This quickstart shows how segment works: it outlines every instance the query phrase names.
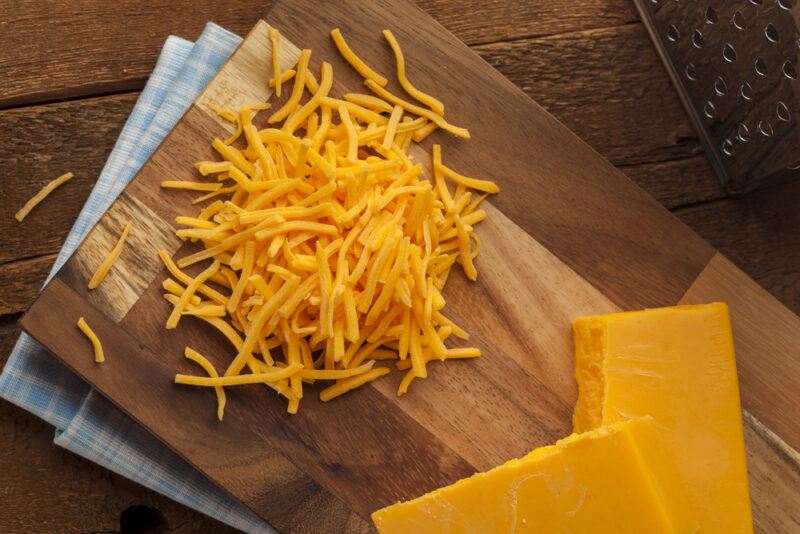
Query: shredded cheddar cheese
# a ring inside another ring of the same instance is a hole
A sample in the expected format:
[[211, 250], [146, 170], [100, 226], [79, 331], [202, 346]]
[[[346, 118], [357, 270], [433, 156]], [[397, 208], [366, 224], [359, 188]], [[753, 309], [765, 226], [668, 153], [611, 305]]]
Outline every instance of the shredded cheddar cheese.
[[218, 183], [204, 183], [188, 181], [163, 181], [160, 186], [164, 188], [180, 189], [196, 191], [200, 191], [215, 192], [221, 189], [222, 185]]
[[282, 81], [279, 57], [280, 35], [277, 29], [270, 27], [268, 33], [272, 49], [272, 62], [275, 84], [275, 93], [279, 98], [281, 95], [281, 85]]
[[418, 101], [426, 105], [438, 115], [444, 115], [444, 106], [442, 102], [435, 98], [419, 90], [413, 86], [406, 76], [405, 71], [405, 61], [403, 53], [398, 42], [393, 34], [390, 30], [383, 30], [383, 34], [386, 40], [394, 52], [397, 65], [397, 75], [399, 83], [407, 93]]
[[324, 403], [390, 373], [390, 367], [377, 363], [394, 361], [398, 370], [405, 372], [396, 394], [406, 395], [414, 379], [428, 376], [428, 363], [481, 356], [477, 347], [448, 348], [450, 338], [468, 339], [468, 333], [446, 316], [443, 289], [453, 267], [460, 265], [469, 280], [477, 277], [475, 259], [481, 244], [473, 228], [487, 216], [479, 206], [487, 195], [500, 191], [493, 182], [463, 175], [443, 163], [441, 145], [432, 145], [429, 167], [415, 161], [408, 148], [440, 128], [465, 139], [470, 133], [445, 121], [442, 102], [414, 88], [406, 78], [403, 54], [390, 31], [384, 33], [395, 54], [400, 82], [405, 91], [426, 107], [407, 102], [383, 89], [387, 81], [351, 52], [338, 29], [330, 33], [343, 56], [364, 78], [375, 95], [348, 93], [341, 98], [331, 95], [334, 74], [330, 63], [322, 63], [316, 77], [310, 64], [311, 50], [302, 50], [296, 69], [274, 74], [273, 85], [295, 80], [287, 101], [269, 117], [266, 129], [254, 126], [251, 112], [266, 106], [249, 106], [228, 116], [241, 132], [230, 143], [214, 138], [211, 143], [221, 160], [197, 162], [197, 179], [162, 183], [165, 188], [209, 192], [194, 202], [212, 201], [196, 213], [177, 216], [178, 237], [197, 243], [197, 248], [174, 261], [165, 250], [158, 253], [170, 276], [163, 282], [164, 298], [172, 307], [165, 326], [175, 328], [183, 316], [209, 324], [231, 343], [232, 353], [220, 356], [228, 365], [218, 373], [207, 359], [187, 347], [185, 356], [201, 365], [208, 376], [175, 375], [177, 384], [216, 388], [219, 419], [223, 417], [225, 387], [261, 383], [286, 399], [288, 413], [296, 413], [311, 384], [330, 383], [317, 391]]
[[69, 180], [74, 177], [74, 173], [68, 172], [51, 181], [25, 203], [25, 205], [14, 215], [18, 222], [22, 222], [27, 215], [55, 189]]
[[[186, 347], [184, 353], [186, 358], [199, 364], [211, 378], [218, 378], [218, 374], [216, 370], [206, 357], [193, 349]], [[222, 421], [224, 416], [224, 410], [226, 403], [226, 397], [223, 386], [215, 386], [214, 389], [217, 397], [218, 405], [217, 416], [220, 421]]]
[[401, 106], [410, 113], [424, 117], [434, 123], [439, 127], [455, 135], [466, 139], [470, 138], [469, 132], [464, 128], [452, 125], [446, 121], [442, 115], [437, 114], [429, 109], [424, 108], [408, 102], [396, 96], [371, 79], [366, 79], [364, 83], [368, 88], [391, 104]]
[[339, 28], [335, 28], [330, 32], [333, 40], [337, 48], [345, 60], [364, 78], [373, 81], [381, 87], [385, 86], [389, 82], [386, 78], [379, 74], [371, 68], [353, 52], [344, 39]]
[[177, 374], [174, 383], [199, 386], [210, 386], [214, 387], [253, 384], [271, 382], [286, 378], [295, 376], [302, 370], [303, 366], [299, 363], [295, 363], [284, 367], [271, 368], [267, 371], [243, 375], [215, 377], [200, 377], [187, 375]]
[[89, 326], [83, 317], [80, 317], [77, 322], [78, 327], [86, 336], [90, 341], [93, 347], [95, 359], [95, 362], [100, 363], [105, 361], [104, 353], [102, 345], [99, 339], [92, 329]]
[[88, 288], [93, 289], [97, 288], [103, 280], [119, 256], [124, 245], [126, 239], [132, 228], [132, 223], [128, 221], [120, 237], [115, 245], [106, 257], [100, 264], [88, 283]]
[[[281, 84], [285, 83], [294, 77], [297, 72], [293, 69], [288, 69], [288, 70], [281, 72], [280, 76], [279, 76], [278, 80]], [[276, 87], [276, 78], [272, 77], [269, 82], [269, 87], [274, 88]], [[277, 91], [276, 93], [277, 97], [281, 95], [277, 95]]]

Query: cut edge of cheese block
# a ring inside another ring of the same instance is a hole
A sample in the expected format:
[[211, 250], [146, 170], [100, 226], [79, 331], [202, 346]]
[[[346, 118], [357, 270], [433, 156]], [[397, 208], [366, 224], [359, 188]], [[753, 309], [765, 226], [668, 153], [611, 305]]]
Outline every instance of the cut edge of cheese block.
[[[722, 532], [751, 533], [752, 529], [745, 454], [733, 341], [727, 303], [717, 302], [709, 304], [676, 306], [579, 318], [573, 322], [575, 348], [575, 375], [580, 390], [573, 417], [574, 432], [585, 432], [624, 419], [646, 415], [653, 416], [660, 431], [660, 439], [668, 444], [667, 457], [681, 476], [676, 482], [685, 488], [694, 516], [691, 521], [697, 531], [712, 533]], [[701, 424], [706, 413], [719, 415], [715, 423]], [[717, 471], [705, 467], [717, 467], [721, 463], [707, 456], [725, 459], [723, 468]], [[687, 344], [687, 339], [698, 334], [706, 337]], [[634, 398], [650, 404], [651, 409], [644, 409]], [[626, 380], [637, 383], [637, 387], [622, 387]], [[678, 407], [681, 398], [686, 399], [691, 406]], [[697, 365], [697, 371], [687, 369], [689, 365]], [[683, 354], [692, 359], [680, 361]], [[697, 431], [691, 431], [692, 424], [697, 425]]]
[[579, 389], [579, 394], [573, 414], [573, 431], [579, 433], [584, 432], [601, 427], [603, 402], [605, 391], [605, 381], [603, 369], [605, 334], [605, 321], [600, 317], [577, 318], [573, 323], [573, 328], [575, 344], [575, 374]]
[[[661, 460], [661, 440], [653, 419], [647, 416], [605, 426], [580, 434], [573, 434], [551, 445], [536, 449], [524, 456], [408, 501], [388, 506], [371, 514], [379, 534], [414, 532], [420, 534], [474, 532], [540, 532], [544, 529], [568, 525], [572, 532], [595, 532], [598, 526], [620, 518], [613, 526], [619, 532], [641, 532], [640, 527], [652, 533], [692, 533], [694, 528], [686, 522], [685, 497], [670, 464]], [[574, 498], [577, 492], [583, 496], [569, 503], [575, 508], [561, 514], [558, 507], [563, 499]], [[625, 514], [630, 503], [636, 510], [633, 519]], [[524, 510], [526, 504], [538, 513]], [[594, 518], [599, 509], [604, 517]], [[601, 462], [592, 456], [604, 455]], [[595, 485], [586, 485], [587, 477]]]
[[728, 305], [722, 302], [706, 303], [647, 309], [639, 311], [621, 312], [578, 318], [573, 321], [573, 330], [575, 357], [575, 377], [580, 390], [573, 414], [573, 431], [578, 433], [602, 427], [604, 419], [604, 407], [606, 392], [606, 378], [604, 370], [605, 356], [608, 350], [607, 326], [609, 322], [618, 319], [644, 318], [649, 315], [663, 313], [669, 311], [696, 311], [717, 308], [728, 316]]

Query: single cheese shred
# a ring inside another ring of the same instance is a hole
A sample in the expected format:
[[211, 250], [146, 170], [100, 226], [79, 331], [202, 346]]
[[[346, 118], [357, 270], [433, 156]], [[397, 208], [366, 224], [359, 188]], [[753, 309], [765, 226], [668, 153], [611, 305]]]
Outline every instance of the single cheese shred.
[[80, 317], [77, 322], [78, 327], [86, 336], [90, 341], [93, 347], [95, 358], [95, 362], [100, 363], [105, 361], [104, 353], [102, 345], [99, 339], [92, 329], [89, 326], [83, 317]]
[[360, 75], [366, 79], [372, 80], [382, 87], [386, 85], [388, 81], [385, 77], [379, 74], [371, 68], [353, 52], [346, 42], [339, 28], [336, 28], [331, 31], [332, 38], [337, 48], [343, 57]]
[[177, 216], [177, 236], [197, 244], [197, 248], [173, 260], [165, 250], [158, 253], [170, 276], [163, 283], [165, 301], [173, 307], [166, 320], [166, 328], [176, 328], [183, 317], [210, 325], [229, 343], [230, 351], [206, 357], [187, 347], [185, 356], [203, 367], [207, 376], [176, 374], [176, 384], [215, 389], [219, 420], [223, 417], [226, 387], [254, 384], [269, 388], [285, 400], [288, 413], [295, 413], [312, 386], [324, 403], [390, 374], [392, 364], [405, 375], [398, 382], [397, 396], [408, 394], [414, 379], [428, 377], [428, 363], [480, 357], [479, 348], [447, 346], [455, 339], [466, 340], [469, 334], [447, 315], [443, 290], [454, 265], [473, 281], [478, 275], [476, 259], [481, 244], [474, 229], [486, 216], [479, 203], [500, 189], [491, 181], [467, 176], [444, 164], [441, 144], [433, 144], [423, 152], [411, 143], [426, 138], [439, 128], [457, 137], [469, 138], [469, 132], [444, 120], [444, 104], [413, 87], [405, 76], [404, 58], [391, 32], [384, 33], [395, 53], [401, 87], [425, 107], [398, 98], [382, 87], [388, 82], [352, 53], [338, 29], [330, 34], [345, 59], [363, 76], [374, 95], [349, 93], [340, 98], [331, 94], [334, 70], [326, 61], [313, 73], [310, 50], [303, 50], [295, 70], [273, 73], [273, 85], [294, 79], [289, 97], [261, 129], [253, 123], [251, 112], [266, 106], [248, 106], [237, 113], [219, 109], [242, 132], [228, 141], [211, 140], [220, 160], [197, 162], [195, 179], [163, 183], [164, 188], [203, 192], [195, 202], [211, 202], [197, 212]]
[[274, 84], [276, 96], [281, 97], [281, 92], [282, 78], [281, 74], [279, 57], [280, 35], [277, 29], [270, 27], [268, 33], [272, 49], [272, 64], [275, 83]]
[[26, 203], [15, 215], [18, 222], [22, 222], [27, 215], [52, 192], [58, 187], [74, 177], [74, 173], [68, 172], [51, 181], [47, 184], [31, 198]]
[[115, 245], [106, 257], [100, 264], [88, 283], [88, 288], [93, 289], [97, 288], [103, 280], [119, 256], [121, 252], [127, 237], [132, 227], [132, 223], [128, 222], [123, 230], [122, 234]]
[[420, 102], [431, 108], [437, 115], [444, 115], [444, 106], [442, 102], [435, 98], [421, 91], [411, 84], [411, 82], [407, 79], [405, 71], [405, 61], [403, 53], [398, 42], [393, 34], [390, 30], [383, 30], [383, 34], [393, 51], [395, 55], [397, 66], [397, 75], [399, 83], [408, 94]]

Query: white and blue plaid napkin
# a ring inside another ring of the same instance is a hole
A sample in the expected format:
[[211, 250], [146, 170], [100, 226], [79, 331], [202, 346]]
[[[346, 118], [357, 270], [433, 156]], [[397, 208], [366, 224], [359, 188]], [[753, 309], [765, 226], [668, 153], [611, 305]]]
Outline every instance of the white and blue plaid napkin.
[[[24, 332], [12, 352], [0, 377], [0, 396], [45, 420], [56, 427], [54, 443], [179, 502], [236, 528], [249, 532], [275, 532], [252, 512], [225, 493], [89, 386]], [[241, 41], [240, 37], [214, 24], [208, 24], [195, 44], [173, 36], [167, 39], [152, 74], [123, 129], [95, 186], [65, 242], [48, 279], [57, 272], [193, 102]]]

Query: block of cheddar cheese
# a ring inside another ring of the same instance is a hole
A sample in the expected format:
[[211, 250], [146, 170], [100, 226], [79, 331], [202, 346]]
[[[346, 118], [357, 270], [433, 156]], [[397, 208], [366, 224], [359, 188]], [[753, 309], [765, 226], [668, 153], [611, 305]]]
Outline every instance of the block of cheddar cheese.
[[752, 524], [735, 357], [727, 305], [722, 302], [704, 305], [681, 306], [576, 319], [573, 325], [576, 353], [576, 376], [579, 387], [579, 396], [574, 415], [574, 431], [582, 432], [638, 416], [651, 415], [662, 433], [666, 453], [663, 460], [674, 464], [689, 498], [692, 513], [701, 532], [705, 534], [732, 534], [752, 532]]
[[380, 534], [443, 534], [542, 533], [569, 532], [574, 534], [607, 532], [636, 534], [687, 533], [694, 531], [685, 512], [687, 506], [673, 466], [661, 460], [663, 450], [656, 426], [650, 416], [617, 423], [581, 434], [574, 434], [553, 445], [536, 449], [525, 456], [409, 501], [390, 506], [373, 513], [372, 518]]

